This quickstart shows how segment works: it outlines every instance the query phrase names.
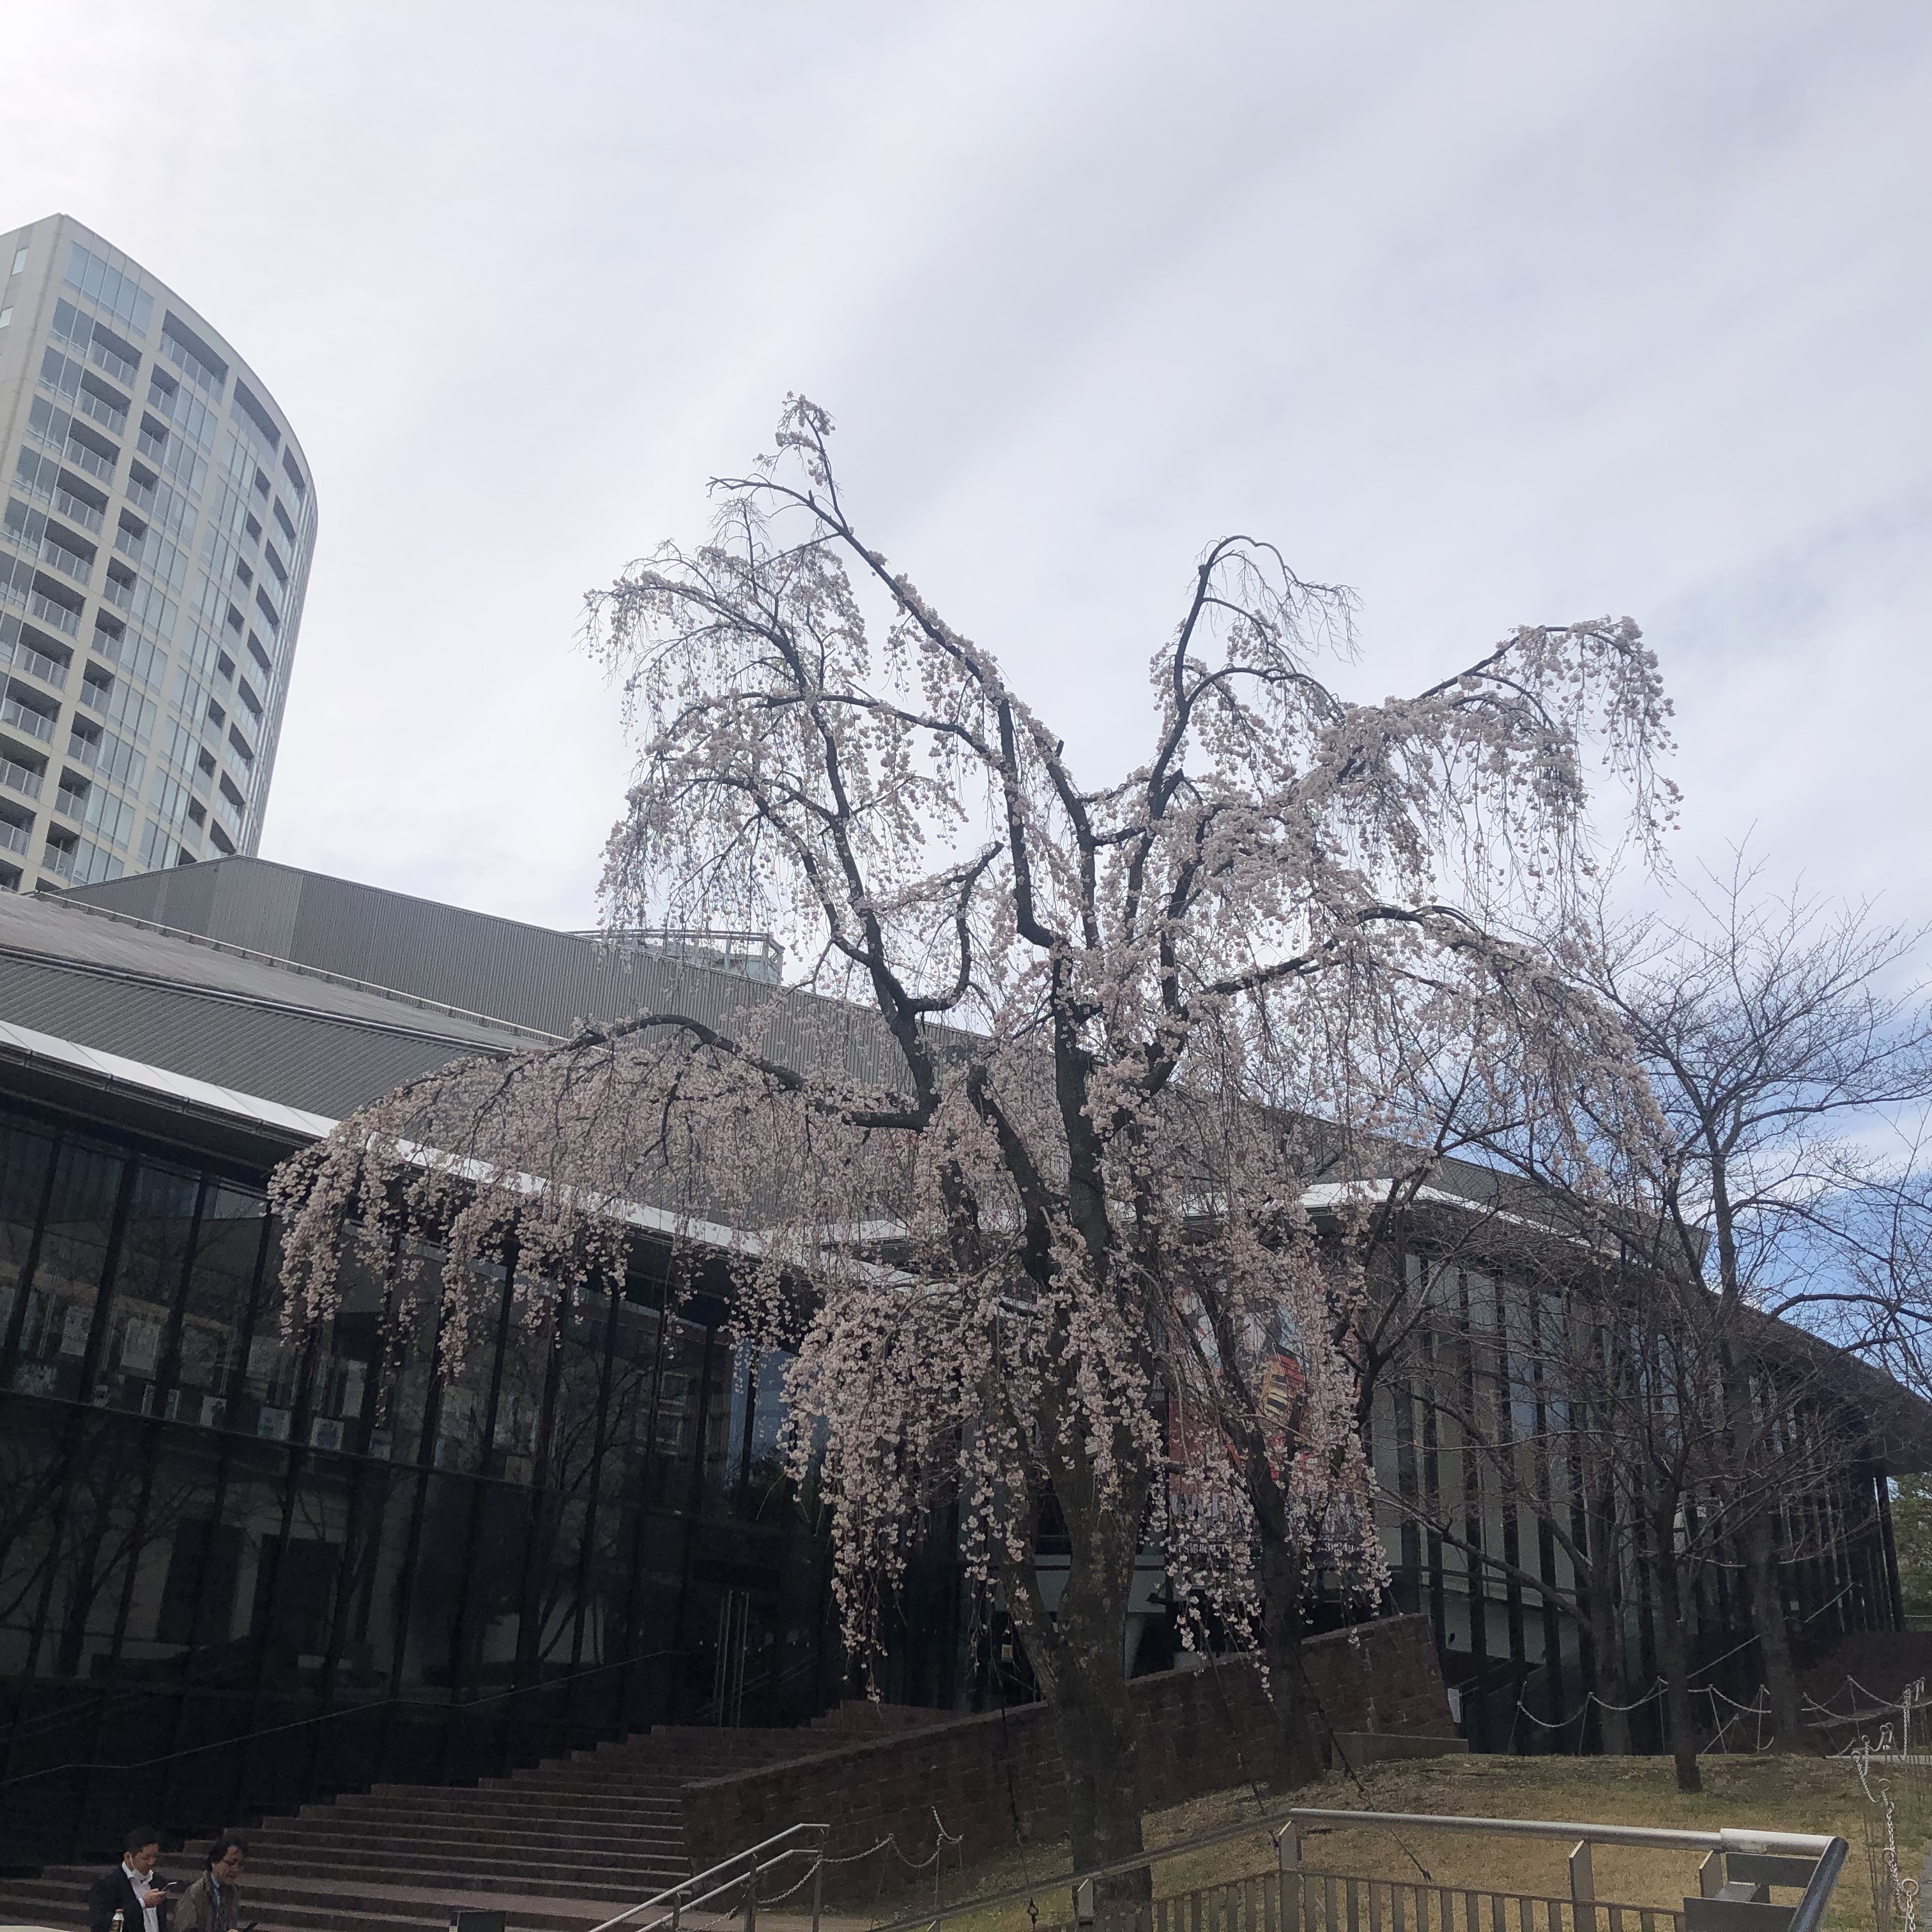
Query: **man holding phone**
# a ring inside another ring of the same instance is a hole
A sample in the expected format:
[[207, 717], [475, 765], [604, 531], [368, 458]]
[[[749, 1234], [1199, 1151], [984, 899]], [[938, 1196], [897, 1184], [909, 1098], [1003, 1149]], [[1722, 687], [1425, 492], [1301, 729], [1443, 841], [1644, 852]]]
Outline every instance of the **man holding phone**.
[[161, 1932], [161, 1909], [167, 1898], [168, 1885], [154, 1874], [159, 1851], [159, 1833], [152, 1828], [141, 1826], [128, 1834], [121, 1865], [96, 1879], [87, 1899], [88, 1932], [109, 1932], [116, 1911], [123, 1913], [124, 1932]]

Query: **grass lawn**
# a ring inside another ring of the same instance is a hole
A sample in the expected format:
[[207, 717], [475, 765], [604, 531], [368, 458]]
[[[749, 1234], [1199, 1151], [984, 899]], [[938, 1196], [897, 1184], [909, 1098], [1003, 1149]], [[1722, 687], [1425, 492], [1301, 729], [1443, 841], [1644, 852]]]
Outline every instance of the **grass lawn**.
[[[1360, 1786], [1334, 1774], [1294, 1795], [1294, 1803], [1308, 1807], [1637, 1824], [1708, 1830], [1728, 1826], [1844, 1835], [1852, 1846], [1828, 1922], [1844, 1932], [1869, 1932], [1874, 1922], [1864, 1856], [1865, 1802], [1850, 1761], [1774, 1756], [1706, 1758], [1702, 1794], [1678, 1795], [1668, 1759], [1469, 1756], [1373, 1766], [1362, 1773]], [[1355, 1875], [1549, 1896], [1567, 1896], [1570, 1844], [1424, 1831], [1397, 1838], [1384, 1832], [1343, 1829], [1304, 1835], [1305, 1864]], [[1041, 1927], [1068, 1918], [1069, 1850], [1065, 1840], [1010, 1849], [944, 1872], [938, 1895], [947, 1904], [1024, 1884], [1034, 1888]], [[1598, 1846], [1593, 1852], [1596, 1896], [1603, 1901], [1676, 1906], [1695, 1890], [1700, 1853]], [[1165, 1898], [1273, 1869], [1274, 1852], [1265, 1832], [1174, 1858], [1154, 1867], [1155, 1895]], [[1244, 1786], [1148, 1816], [1146, 1841], [1154, 1847], [1261, 1815], [1254, 1792]], [[1901, 1774], [1894, 1791], [1901, 1866], [1916, 1879], [1932, 1826], [1932, 1778], [1924, 1768]], [[1030, 1932], [1024, 1904], [949, 1922], [950, 1932]], [[880, 1896], [872, 1912], [876, 1922], [910, 1913], [934, 1899], [931, 1885]], [[1286, 1805], [1268, 1798], [1269, 1816]]]

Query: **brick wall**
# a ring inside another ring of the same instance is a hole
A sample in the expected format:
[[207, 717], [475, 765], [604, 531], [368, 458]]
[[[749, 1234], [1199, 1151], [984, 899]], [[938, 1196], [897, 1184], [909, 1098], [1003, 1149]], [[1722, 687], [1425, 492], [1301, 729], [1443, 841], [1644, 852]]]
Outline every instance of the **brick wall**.
[[[832, 1827], [828, 1849], [836, 1856], [863, 1852], [890, 1835], [909, 1859], [925, 1859], [936, 1843], [934, 1813], [969, 1857], [1015, 1841], [1054, 1840], [1065, 1832], [1064, 1793], [1058, 1749], [1048, 1707], [1038, 1703], [844, 1744], [819, 1754], [683, 1787], [686, 1834], [694, 1869], [701, 1869], [794, 1823], [818, 1821]], [[1136, 1780], [1143, 1808], [1156, 1809], [1269, 1774], [1272, 1718], [1252, 1664], [1233, 1660], [1214, 1666], [1149, 1675], [1130, 1684], [1138, 1720]], [[1306, 1669], [1333, 1730], [1443, 1734], [1451, 1730], [1445, 1691], [1426, 1618], [1411, 1615], [1360, 1626], [1354, 1643], [1341, 1631], [1312, 1640], [1306, 1647]], [[874, 1860], [852, 1869], [869, 1892], [880, 1880]]]

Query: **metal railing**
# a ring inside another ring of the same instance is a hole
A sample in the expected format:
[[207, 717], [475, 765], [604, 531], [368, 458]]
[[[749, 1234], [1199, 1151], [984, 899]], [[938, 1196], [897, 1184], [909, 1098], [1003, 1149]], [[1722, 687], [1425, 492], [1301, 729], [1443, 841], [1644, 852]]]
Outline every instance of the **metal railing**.
[[0, 755], [0, 784], [36, 800], [40, 796], [43, 787], [43, 776]]
[[592, 1932], [614, 1932], [623, 1927], [632, 1932], [653, 1932], [667, 1926], [678, 1932], [683, 1914], [730, 1894], [738, 1893], [731, 1909], [743, 1914], [745, 1932], [755, 1932], [760, 1883], [770, 1874], [798, 1858], [810, 1859], [811, 1922], [814, 1932], [820, 1924], [825, 1841], [830, 1828], [822, 1823], [802, 1823], [767, 1838], [602, 1923]]
[[0, 721], [16, 726], [30, 736], [44, 742], [51, 742], [54, 732], [54, 721], [10, 694], [0, 699]]
[[[1140, 1932], [1634, 1932], [1628, 1919], [1634, 1914], [1642, 1932], [1659, 1932], [1665, 1918], [1683, 1932], [1817, 1932], [1850, 1847], [1841, 1837], [1731, 1828], [1710, 1832], [1622, 1825], [1296, 1808], [1074, 1872], [1053, 1882], [1071, 1893], [1073, 1926], [1090, 1920], [1093, 1882], [1147, 1869], [1175, 1856], [1268, 1832], [1276, 1850], [1276, 1870], [1187, 1894], [1187, 1900], [1227, 1895], [1222, 1912], [1174, 1913], [1172, 1899], [1121, 1906], [1119, 1916]], [[1466, 1887], [1379, 1880], [1309, 1869], [1301, 1863], [1301, 1832], [1306, 1828], [1440, 1831], [1574, 1841], [1568, 1857], [1569, 1898], [1470, 1890]], [[1590, 1848], [1597, 1844], [1704, 1851], [1697, 1898], [1686, 1897], [1682, 1910], [1598, 1900], [1594, 1888]], [[1037, 1900], [1040, 1887], [1022, 1885], [890, 1922], [873, 1932], [934, 1932], [948, 1920]], [[1795, 1906], [1772, 1904], [1772, 1887], [1803, 1890]], [[1454, 1901], [1460, 1899], [1466, 1924], [1458, 1927]]]

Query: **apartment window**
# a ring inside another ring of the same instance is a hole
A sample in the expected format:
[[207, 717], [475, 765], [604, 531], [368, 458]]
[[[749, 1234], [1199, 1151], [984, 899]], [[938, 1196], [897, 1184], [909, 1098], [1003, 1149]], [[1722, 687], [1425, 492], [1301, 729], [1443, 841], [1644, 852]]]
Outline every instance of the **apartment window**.
[[86, 300], [111, 314], [145, 338], [152, 319], [153, 298], [140, 290], [132, 278], [115, 268], [107, 259], [95, 255], [77, 242], [71, 244], [65, 279]]
[[8, 499], [2, 527], [7, 540], [32, 553], [63, 574], [83, 584], [88, 581], [97, 554], [94, 545], [16, 497]]
[[286, 592], [289, 582], [289, 571], [270, 541], [264, 545], [263, 554], [282, 590]]
[[40, 384], [71, 404], [79, 413], [101, 424], [112, 434], [120, 435], [126, 430], [132, 400], [102, 381], [77, 361], [50, 345], [44, 350], [39, 379]]
[[57, 300], [52, 327], [53, 334], [120, 380], [132, 385], [138, 373], [141, 351], [64, 298]]
[[244, 677], [239, 680], [237, 686], [238, 694], [257, 728], [260, 726], [263, 716], [263, 706]]
[[122, 726], [140, 745], [148, 744], [159, 716], [158, 707], [132, 683], [117, 676], [104, 666], [90, 661], [84, 674], [81, 700], [109, 722]]
[[244, 423], [260, 436], [271, 458], [280, 445], [280, 434], [269, 412], [245, 383], [238, 379], [235, 386], [231, 414], [236, 422]]
[[0, 330], [10, 327], [14, 312], [13, 308], [10, 306], [0, 309]]
[[255, 754], [252, 748], [236, 727], [231, 724], [228, 730], [228, 741], [230, 747], [242, 760], [244, 766], [252, 772]]
[[132, 839], [138, 817], [133, 806], [98, 784], [92, 787], [86, 802], [84, 822], [88, 830], [116, 849], [125, 850]]
[[17, 455], [14, 484], [41, 503], [51, 503], [61, 470], [58, 459], [50, 454], [38, 454], [23, 446]]
[[25, 606], [32, 595], [34, 572], [32, 564], [24, 559], [17, 559], [6, 553], [0, 551], [0, 599]]
[[16, 275], [23, 272], [28, 259], [28, 250], [24, 245], [16, 250], [14, 257], [11, 273]]
[[[158, 689], [167, 662], [165, 656], [152, 640], [128, 628], [103, 612], [98, 612], [92, 649], [100, 657], [115, 664], [119, 671], [153, 690]], [[112, 682], [113, 676], [102, 666], [95, 666], [99, 676]]]
[[73, 854], [72, 878], [74, 884], [82, 885], [122, 877], [126, 870], [124, 861], [89, 839], [82, 838], [76, 842]]
[[307, 484], [291, 452], [284, 449], [282, 458], [284, 470], [296, 494], [298, 501], [306, 502]]
[[77, 713], [70, 722], [68, 757], [77, 759], [91, 771], [137, 795], [145, 778], [146, 759], [129, 740]]
[[59, 472], [52, 499], [53, 507], [61, 514], [96, 534], [102, 533], [108, 500], [105, 495], [64, 469]]
[[140, 863], [144, 871], [162, 870], [171, 862], [177, 848], [176, 842], [160, 824], [150, 821], [145, 829], [140, 851]]
[[274, 515], [292, 553], [298, 542], [296, 528], [278, 496], [273, 503]]
[[10, 614], [0, 614], [0, 663], [10, 663], [57, 689], [65, 688], [72, 654], [66, 647]]
[[151, 372], [148, 404], [194, 439], [205, 450], [212, 448], [217, 422], [214, 411], [157, 366]]
[[225, 386], [229, 368], [224, 358], [171, 310], [165, 313], [160, 340], [162, 352], [206, 393], [218, 400]]
[[[31, 850], [32, 814], [9, 804], [0, 804], [0, 846], [8, 850], [26, 856]], [[13, 884], [18, 884], [18, 870], [10, 866], [0, 866], [0, 884], [5, 884], [4, 875], [8, 872], [14, 874]]]
[[20, 680], [9, 678], [0, 687], [0, 720], [41, 743], [52, 744], [59, 701], [46, 696]]
[[0, 784], [28, 798], [38, 800], [43, 788], [45, 760], [26, 748], [0, 745]]
[[104, 482], [112, 483], [120, 454], [118, 448], [74, 421], [69, 412], [56, 408], [46, 398], [34, 398], [30, 405], [28, 433], [31, 437], [64, 457]]
[[251, 631], [248, 633], [248, 644], [250, 653], [265, 680], [273, 681], [273, 662], [256, 634]]

